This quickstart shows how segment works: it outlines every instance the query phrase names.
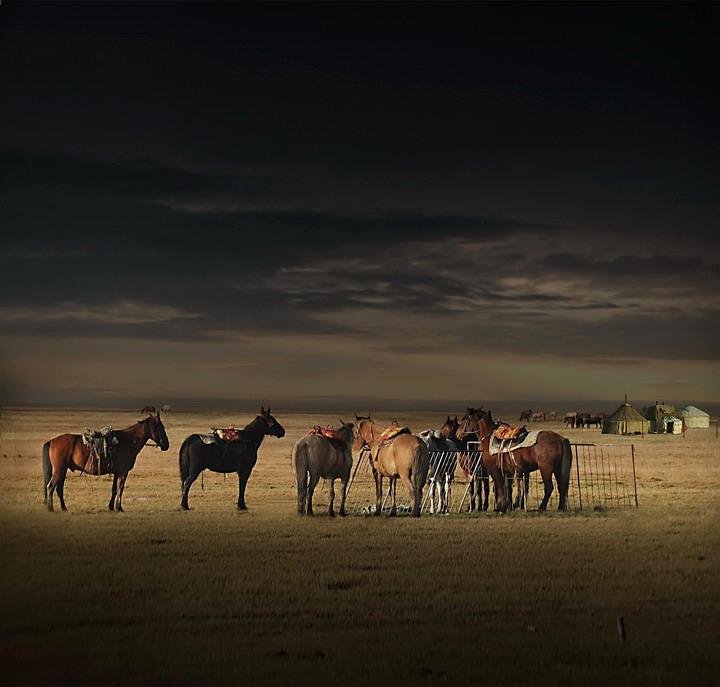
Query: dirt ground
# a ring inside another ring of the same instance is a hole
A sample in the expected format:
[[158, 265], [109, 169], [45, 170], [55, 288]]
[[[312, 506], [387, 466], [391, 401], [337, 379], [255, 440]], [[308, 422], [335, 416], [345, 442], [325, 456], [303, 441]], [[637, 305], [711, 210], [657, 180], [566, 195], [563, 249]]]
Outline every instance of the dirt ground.
[[[294, 442], [314, 424], [338, 423], [352, 413], [274, 413], [288, 432], [283, 440], [267, 437], [247, 490], [248, 512], [236, 511], [236, 478], [209, 473], [192, 488], [189, 513], [180, 509], [177, 451], [187, 434], [226, 424], [244, 425], [254, 417], [249, 413], [175, 412], [165, 418], [171, 450], [143, 449], [125, 488], [125, 513], [108, 512], [109, 478], [72, 475], [65, 486], [68, 513], [48, 513], [42, 502], [40, 447], [50, 437], [91, 427], [132, 425], [139, 417], [130, 411], [6, 408], [2, 410], [0, 457], [0, 524], [3, 536], [0, 576], [0, 665], [4, 684], [149, 685], [256, 683], [277, 685], [502, 682], [506, 684], [717, 684], [719, 620], [717, 483], [720, 476], [720, 444], [714, 429], [688, 431], [686, 436], [607, 437], [595, 429], [565, 431], [559, 421], [542, 423], [574, 441], [635, 444], [640, 508], [542, 514], [535, 512], [448, 516], [327, 518], [325, 491], [317, 490], [315, 518], [299, 518], [289, 456]], [[377, 415], [380, 423], [395, 420], [417, 431], [442, 424], [443, 413]], [[618, 635], [618, 615], [624, 619], [626, 640]]]

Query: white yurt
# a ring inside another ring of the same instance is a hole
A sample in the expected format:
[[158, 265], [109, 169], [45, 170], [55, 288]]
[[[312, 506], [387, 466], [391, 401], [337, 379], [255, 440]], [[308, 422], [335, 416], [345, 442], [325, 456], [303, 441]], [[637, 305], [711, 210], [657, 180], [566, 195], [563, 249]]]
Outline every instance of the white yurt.
[[710, 424], [710, 415], [694, 406], [690, 405], [680, 409], [679, 414], [684, 420], [687, 428], [709, 428]]
[[657, 421], [656, 432], [660, 433], [681, 434], [683, 421], [682, 419], [669, 415], [665, 415]]

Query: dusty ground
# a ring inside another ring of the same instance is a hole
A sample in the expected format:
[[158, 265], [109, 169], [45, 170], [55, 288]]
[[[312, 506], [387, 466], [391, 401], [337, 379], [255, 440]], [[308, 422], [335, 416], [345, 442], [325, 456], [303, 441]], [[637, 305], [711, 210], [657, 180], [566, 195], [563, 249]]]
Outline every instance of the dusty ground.
[[[326, 492], [317, 492], [315, 519], [298, 518], [289, 457], [293, 442], [313, 424], [338, 423], [337, 415], [275, 413], [288, 432], [284, 439], [267, 438], [247, 492], [248, 512], [235, 511], [236, 479], [211, 474], [193, 488], [190, 512], [180, 511], [177, 451], [186, 434], [213, 426], [250, 421], [250, 414], [174, 412], [166, 421], [172, 448], [166, 453], [144, 448], [127, 483], [124, 515], [105, 510], [111, 486], [105, 477], [72, 476], [65, 487], [69, 513], [47, 513], [41, 501], [40, 450], [44, 441], [60, 433], [111, 424], [118, 428], [134, 423], [136, 413], [42, 409], [4, 409], [0, 453], [0, 524], [3, 534], [0, 583], [0, 666], [5, 684], [217, 684], [249, 681], [272, 684], [384, 684], [397, 681], [442, 684], [498, 681], [528, 684], [716, 684], [718, 664], [718, 513], [716, 491], [720, 469], [720, 443], [713, 428], [675, 436], [635, 438], [641, 508], [599, 512], [403, 518], [325, 518]], [[419, 430], [441, 424], [436, 413], [388, 417]], [[545, 424], [574, 440], [617, 441], [594, 430], [563, 431], [559, 422]], [[628, 639], [623, 643], [616, 632], [618, 615], [624, 616]]]

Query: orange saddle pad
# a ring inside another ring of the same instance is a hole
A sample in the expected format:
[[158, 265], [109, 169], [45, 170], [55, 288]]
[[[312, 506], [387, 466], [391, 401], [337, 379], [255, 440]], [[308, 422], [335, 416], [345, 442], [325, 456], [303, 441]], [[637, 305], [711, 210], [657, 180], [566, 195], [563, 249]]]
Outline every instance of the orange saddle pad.
[[496, 438], [504, 441], [516, 439], [523, 434], [527, 433], [526, 427], [513, 427], [502, 425], [492, 434]]
[[392, 439], [400, 435], [400, 434], [409, 433], [410, 431], [408, 427], [402, 427], [398, 425], [392, 425], [386, 429], [382, 433], [379, 438], [384, 441]]
[[306, 433], [309, 435], [313, 435], [313, 434], [322, 436], [326, 438], [331, 439], [338, 441], [345, 442], [345, 437], [336, 430], [332, 428], [324, 428], [317, 426]]

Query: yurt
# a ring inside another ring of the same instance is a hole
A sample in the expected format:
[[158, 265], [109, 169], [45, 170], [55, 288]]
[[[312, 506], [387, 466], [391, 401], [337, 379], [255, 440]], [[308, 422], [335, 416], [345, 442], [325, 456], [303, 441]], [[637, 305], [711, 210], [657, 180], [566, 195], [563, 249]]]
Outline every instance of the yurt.
[[639, 413], [628, 403], [624, 403], [611, 415], [604, 420], [602, 426], [602, 434], [643, 434], [648, 432], [649, 421]]
[[709, 428], [710, 424], [710, 415], [694, 406], [690, 405], [680, 409], [679, 414], [684, 420], [687, 428]]
[[664, 429], [660, 427], [660, 421], [665, 415], [676, 416], [676, 406], [657, 402], [653, 405], [641, 408], [640, 412], [649, 422], [649, 432], [659, 432], [664, 433]]
[[668, 414], [659, 419], [656, 425], [656, 432], [659, 433], [682, 434], [683, 419]]

